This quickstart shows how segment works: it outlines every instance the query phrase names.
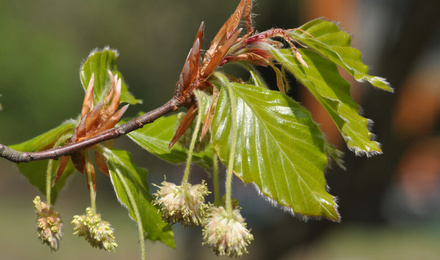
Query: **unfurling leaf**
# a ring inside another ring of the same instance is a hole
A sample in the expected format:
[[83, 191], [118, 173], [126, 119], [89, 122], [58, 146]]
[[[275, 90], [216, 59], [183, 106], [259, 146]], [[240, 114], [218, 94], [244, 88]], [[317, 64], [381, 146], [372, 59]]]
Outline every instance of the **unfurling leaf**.
[[368, 128], [368, 120], [359, 115], [359, 106], [353, 100], [350, 95], [350, 86], [348, 82], [341, 77], [335, 64], [330, 60], [324, 58], [315, 52], [310, 50], [299, 50], [308, 67], [304, 67], [301, 63], [297, 61], [292, 53], [288, 50], [279, 50], [273, 49], [274, 57], [302, 83], [314, 96], [319, 101], [329, 114], [337, 126], [349, 148], [353, 150], [357, 154], [362, 154], [373, 155], [381, 152], [378, 142], [373, 140], [373, 135]]
[[109, 71], [114, 75], [118, 75], [118, 78], [122, 79], [122, 85], [120, 101], [122, 103], [127, 103], [132, 105], [142, 103], [142, 100], [136, 99], [128, 91], [127, 86], [124, 82], [122, 75], [117, 69], [116, 62], [118, 55], [119, 55], [117, 51], [109, 48], [103, 48], [105, 49], [92, 51], [86, 61], [82, 65], [80, 71], [80, 76], [83, 87], [86, 91], [93, 73], [94, 75], [94, 95], [93, 102], [95, 105], [100, 101], [104, 100], [105, 96], [110, 85], [110, 78], [108, 72]]
[[376, 87], [388, 91], [393, 92], [393, 90], [385, 79], [380, 77], [368, 75], [368, 66], [362, 63], [361, 56], [361, 52], [350, 45], [351, 41], [351, 36], [347, 33], [340, 30], [336, 24], [331, 22], [320, 19], [315, 19], [305, 24], [296, 30], [291, 30], [287, 33], [296, 40], [318, 52], [348, 72], [358, 81], [367, 81]]
[[288, 97], [278, 92], [255, 86], [230, 82], [230, 86], [234, 94], [237, 110], [237, 118], [231, 119], [230, 103], [227, 91], [222, 87], [211, 128], [214, 147], [223, 163], [227, 162], [229, 156], [231, 141], [231, 120], [236, 120], [238, 127], [238, 135], [236, 155], [233, 169], [236, 175], [245, 183], [253, 183], [258, 187], [262, 194], [283, 206], [291, 212], [301, 214], [305, 216], [321, 217], [322, 216], [335, 221], [339, 220], [334, 199], [326, 190], [324, 171], [327, 165], [327, 159], [324, 149], [324, 140], [322, 134], [307, 111]]

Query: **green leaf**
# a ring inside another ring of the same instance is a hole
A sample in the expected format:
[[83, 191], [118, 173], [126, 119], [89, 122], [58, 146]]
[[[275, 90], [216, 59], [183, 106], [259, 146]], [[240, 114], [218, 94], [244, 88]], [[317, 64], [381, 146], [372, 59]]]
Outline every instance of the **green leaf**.
[[59, 126], [40, 135], [32, 139], [19, 144], [12, 145], [11, 148], [21, 151], [31, 152], [35, 152], [52, 148], [53, 146], [58, 140], [62, 135], [72, 134], [78, 122], [75, 120], [67, 120]]
[[[19, 151], [34, 152], [45, 150], [52, 148], [55, 143], [64, 143], [72, 134], [78, 121], [72, 120], [68, 120], [59, 126], [51, 130], [32, 139], [22, 143], [10, 146], [11, 148]], [[46, 194], [46, 179], [48, 160], [38, 161], [23, 163], [17, 165], [20, 171], [29, 181], [32, 185], [39, 189], [42, 193]], [[52, 203], [55, 203], [58, 193], [64, 186], [67, 180], [75, 170], [72, 163], [70, 161], [63, 174], [51, 191], [51, 199]], [[54, 161], [52, 169], [52, 177], [55, 174], [59, 164], [59, 161]]]
[[256, 85], [254, 86], [262, 87], [268, 89], [269, 89], [266, 83], [263, 78], [254, 66], [249, 66], [249, 71], [250, 75], [249, 84]]
[[[179, 123], [180, 123], [177, 115], [173, 115], [169, 116], [164, 116], [138, 130], [129, 133], [128, 136], [132, 140], [150, 153], [170, 163], [177, 164], [186, 162], [187, 158], [187, 149], [184, 148], [177, 143], [170, 149], [167, 148], [169, 144]], [[193, 153], [193, 161], [208, 171], [209, 171], [212, 166], [212, 159], [213, 151], [212, 146], [207, 146], [204, 151]]]
[[299, 62], [294, 56], [291, 51], [286, 49], [282, 50], [273, 49], [274, 57], [300, 81], [315, 97], [319, 101], [329, 114], [338, 128], [349, 148], [353, 150], [357, 154], [362, 154], [373, 155], [381, 152], [378, 142], [372, 140], [374, 136], [368, 129], [369, 121], [365, 118], [359, 115], [359, 106], [353, 100], [350, 95], [350, 86], [348, 82], [342, 78], [338, 72], [336, 65], [331, 61], [324, 58], [315, 52], [310, 50], [299, 50], [304, 60], [308, 65], [308, 68]]
[[[322, 134], [307, 111], [288, 97], [278, 92], [255, 86], [236, 83], [230, 83], [234, 96], [237, 109], [235, 119], [238, 126], [238, 136], [236, 154], [233, 169], [236, 175], [245, 183], [254, 183], [259, 189], [263, 195], [275, 201], [289, 211], [307, 216], [319, 217], [323, 216], [334, 221], [340, 220], [336, 210], [337, 206], [333, 198], [326, 190], [324, 173], [327, 163], [327, 158], [324, 152], [324, 142]], [[231, 143], [231, 114], [229, 96], [224, 86], [221, 90], [211, 129], [213, 145], [219, 157], [224, 164], [228, 161]]]
[[350, 73], [356, 80], [361, 82], [366, 81], [370, 82], [375, 87], [388, 91], [393, 92], [393, 90], [385, 79], [380, 77], [368, 75], [368, 66], [362, 63], [361, 56], [361, 52], [350, 45], [351, 41], [351, 36], [347, 33], [340, 30], [337, 25], [331, 22], [320, 19], [315, 19], [305, 24], [298, 29], [300, 30], [292, 30], [288, 32], [289, 35], [303, 44], [313, 49], [329, 59]]
[[[118, 198], [121, 203], [127, 208], [132, 219], [136, 220], [134, 208], [136, 206], [141, 216], [142, 226], [147, 238], [153, 241], [157, 241], [158, 240], [174, 248], [175, 246], [173, 235], [170, 225], [162, 221], [161, 216], [157, 208], [151, 204], [152, 198], [149, 194], [148, 184], [146, 183], [147, 171], [136, 166], [131, 157], [130, 153], [120, 150], [104, 148], [103, 147], [104, 153], [109, 169], [111, 180]], [[130, 200], [128, 192], [132, 194], [135, 201], [134, 206]], [[129, 186], [129, 192], [124, 187], [124, 182]]]
[[122, 84], [120, 102], [128, 103], [133, 105], [138, 103], [142, 103], [142, 100], [136, 99], [128, 91], [127, 86], [123, 80], [122, 74], [117, 70], [116, 61], [119, 54], [116, 50], [105, 48], [106, 49], [92, 51], [86, 61], [82, 65], [80, 71], [80, 76], [83, 87], [86, 90], [88, 86], [92, 73], [94, 73], [94, 104], [95, 104], [104, 99], [107, 91], [110, 85], [110, 78], [108, 74], [108, 69], [115, 75], [122, 79]]
[[174, 148], [176, 147], [175, 145], [172, 149], [168, 149], [169, 143], [173, 135], [178, 123], [177, 115], [173, 115], [169, 116], [164, 116], [156, 120], [152, 123], [146, 125], [142, 128], [127, 134], [132, 140], [150, 153], [170, 163], [174, 164], [181, 163], [186, 161], [186, 154], [183, 150]]
[[344, 167], [343, 155], [344, 153], [330, 143], [326, 142], [325, 145], [325, 151], [328, 157], [332, 159], [336, 164], [339, 167], [344, 170], [346, 170], [345, 165]]

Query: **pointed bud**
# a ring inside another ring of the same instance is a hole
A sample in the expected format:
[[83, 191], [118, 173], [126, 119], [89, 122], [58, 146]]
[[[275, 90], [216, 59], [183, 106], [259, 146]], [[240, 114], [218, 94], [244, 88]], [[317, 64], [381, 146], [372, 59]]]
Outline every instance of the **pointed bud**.
[[[177, 141], [180, 145], [186, 149], [189, 149], [191, 142], [193, 133], [196, 127], [196, 121], [198, 120], [191, 119], [193, 120], [189, 125], [185, 131], [179, 138]], [[195, 143], [194, 150], [197, 153], [205, 150], [210, 141], [210, 133], [206, 131], [204, 134], [208, 136], [200, 140], [199, 137]], [[179, 127], [182, 122], [184, 122], [186, 114], [182, 113], [178, 113], [177, 115], [179, 123]], [[197, 113], [197, 109], [195, 113], [196, 115]], [[194, 119], [196, 116], [195, 114]], [[177, 134], [177, 129], [176, 132]]]
[[94, 73], [92, 73], [86, 92], [81, 113], [81, 117], [84, 117], [86, 114], [90, 112], [93, 107], [93, 97], [94, 79]]
[[116, 113], [115, 112], [119, 106], [121, 93], [122, 83], [121, 78], [118, 78], [118, 75], [116, 74], [112, 83], [111, 89], [113, 90], [111, 96], [112, 100], [110, 105], [109, 106], [108, 110], [110, 114]]

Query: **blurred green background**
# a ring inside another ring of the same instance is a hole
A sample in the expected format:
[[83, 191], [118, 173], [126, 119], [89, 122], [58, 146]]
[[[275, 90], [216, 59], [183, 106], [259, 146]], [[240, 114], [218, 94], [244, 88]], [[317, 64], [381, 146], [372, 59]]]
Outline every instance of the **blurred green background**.
[[[299, 86], [292, 94], [311, 110], [330, 141], [345, 151], [346, 171], [335, 168], [328, 170], [326, 176], [332, 194], [338, 197], [342, 219], [341, 223], [311, 220], [306, 223], [269, 205], [251, 186], [244, 186], [237, 180], [234, 184], [234, 195], [239, 201], [255, 239], [244, 259], [438, 259], [440, 252], [440, 160], [439, 122], [440, 102], [440, 2], [436, 0], [370, 0], [286, 0], [282, 1], [258, 0], [254, 8], [256, 29], [262, 31], [273, 27], [296, 28], [311, 19], [323, 16], [333, 21], [339, 21], [341, 27], [354, 35], [353, 44], [363, 52], [365, 64], [371, 65], [372, 74], [386, 77], [397, 91], [394, 95], [375, 90], [365, 84], [353, 84], [353, 95], [365, 110], [362, 114], [376, 122], [372, 130], [383, 145], [384, 154], [373, 158], [357, 157], [345, 149], [331, 123], [321, 115], [320, 109]], [[133, 94], [145, 102], [141, 105], [131, 106], [126, 115], [131, 116], [140, 111], [147, 111], [161, 105], [171, 97], [185, 58], [201, 21], [206, 25], [204, 49], [236, 6], [239, 0], [123, 1], [69, 1], [63, 0], [31, 1], [0, 1], [0, 99], [3, 109], [0, 113], [0, 142], [7, 145], [22, 142], [57, 126], [64, 120], [77, 117], [84, 95], [79, 78], [79, 67], [92, 49], [108, 46], [119, 51], [118, 67]], [[36, 239], [32, 199], [41, 194], [19, 174], [16, 165], [0, 159], [0, 259], [139, 259], [139, 252], [136, 226], [128, 217], [126, 211], [117, 201], [108, 179], [102, 173], [98, 177], [98, 208], [104, 219], [112, 222], [119, 246], [116, 253], [108, 253], [91, 248], [83, 239], [72, 235], [73, 229], [69, 222], [73, 215], [82, 214], [89, 204], [88, 193], [83, 175], [75, 174], [59, 197], [56, 208], [64, 219], [64, 237], [59, 251], [54, 253]], [[184, 229], [176, 224], [175, 231], [177, 249], [170, 249], [159, 243], [147, 243], [147, 259], [218, 259], [209, 248], [201, 246], [201, 229]], [[183, 166], [171, 166], [149, 155], [123, 137], [116, 141], [116, 146], [132, 151], [136, 163], [149, 170], [149, 181], [160, 184], [165, 173], [169, 181], [179, 181]], [[194, 166], [194, 182], [206, 175]], [[267, 73], [268, 81], [275, 75]]]

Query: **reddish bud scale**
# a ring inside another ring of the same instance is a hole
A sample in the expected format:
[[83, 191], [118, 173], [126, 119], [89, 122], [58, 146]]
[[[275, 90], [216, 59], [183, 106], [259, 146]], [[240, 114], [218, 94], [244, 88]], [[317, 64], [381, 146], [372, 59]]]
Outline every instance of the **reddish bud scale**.
[[[185, 62], [178, 81], [176, 85], [175, 96], [184, 106], [193, 110], [197, 107], [193, 94], [194, 89], [203, 89], [211, 86], [208, 79], [223, 60], [230, 49], [236, 42], [241, 31], [238, 27], [240, 20], [244, 20], [247, 29], [249, 33], [253, 30], [251, 26], [251, 18], [252, 0], [241, 0], [235, 11], [218, 32], [211, 43], [209, 48], [204, 55], [203, 61], [200, 65], [201, 53], [200, 55], [203, 37], [204, 27], [203, 22], [200, 26], [192, 47]], [[169, 148], [184, 134], [195, 117], [191, 116], [182, 121], [170, 144]]]
[[[120, 102], [122, 79], [108, 71], [111, 82], [111, 86], [104, 100], [99, 102], [93, 107], [93, 97], [94, 75], [92, 74], [85, 96], [81, 113], [81, 119], [70, 140], [71, 143], [79, 142], [96, 136], [105, 131], [114, 127], [123, 115], [127, 109], [128, 105], [123, 106], [121, 109], [117, 110]], [[95, 176], [95, 170], [93, 164], [87, 151], [88, 149], [75, 152], [70, 156], [76, 169], [81, 173], [85, 172], [87, 176], [91, 175], [94, 190], [96, 191]], [[95, 150], [95, 161], [99, 169], [107, 175], [109, 174], [107, 165], [101, 153], [97, 150]], [[62, 174], [68, 162], [68, 157], [63, 155], [53, 185], [56, 183]]]

